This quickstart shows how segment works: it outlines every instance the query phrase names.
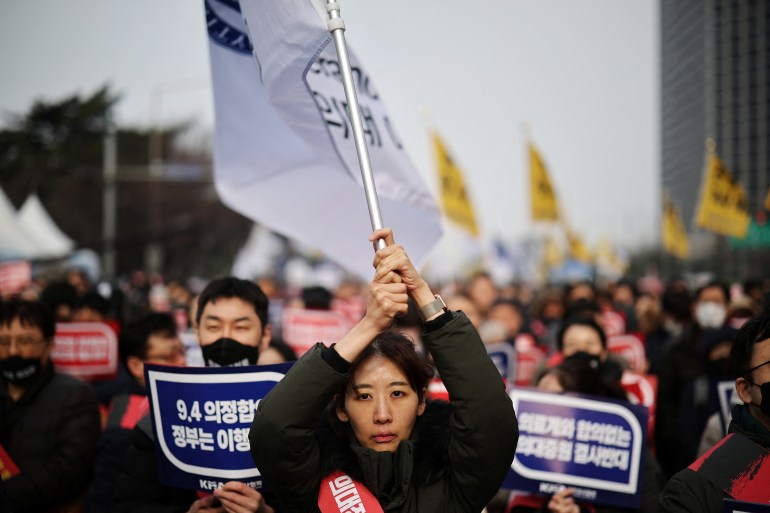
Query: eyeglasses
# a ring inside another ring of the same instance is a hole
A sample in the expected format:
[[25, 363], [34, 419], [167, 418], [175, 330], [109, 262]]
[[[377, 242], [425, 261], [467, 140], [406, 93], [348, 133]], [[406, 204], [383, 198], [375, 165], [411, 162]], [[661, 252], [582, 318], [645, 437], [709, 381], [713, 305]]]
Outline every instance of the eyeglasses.
[[31, 336], [10, 337], [6, 336], [2, 336], [0, 339], [0, 348], [5, 349], [10, 347], [13, 341], [16, 345], [16, 346], [20, 348], [25, 348], [30, 347], [37, 344], [43, 343], [45, 339], [38, 338]]
[[185, 356], [185, 352], [183, 348], [165, 353], [161, 354], [148, 354], [145, 361], [149, 363], [157, 362], [160, 363], [172, 363], [180, 360], [184, 360]]
[[770, 364], [770, 360], [767, 361], [749, 369], [746, 371], [746, 375], [748, 375], [757, 369], [763, 366]]

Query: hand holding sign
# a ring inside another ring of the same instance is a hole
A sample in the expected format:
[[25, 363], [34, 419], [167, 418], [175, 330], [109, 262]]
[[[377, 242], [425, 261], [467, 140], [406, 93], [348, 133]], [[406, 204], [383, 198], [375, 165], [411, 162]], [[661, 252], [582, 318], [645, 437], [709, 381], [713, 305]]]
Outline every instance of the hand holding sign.
[[273, 509], [265, 503], [263, 496], [258, 492], [242, 482], [232, 481], [224, 484], [224, 486], [214, 491], [214, 495], [221, 503], [227, 513], [247, 513], [251, 512], [260, 513], [273, 513]]
[[566, 488], [554, 494], [548, 503], [548, 510], [552, 513], [580, 513], [580, 508], [574, 500], [572, 496], [574, 489], [570, 488]]

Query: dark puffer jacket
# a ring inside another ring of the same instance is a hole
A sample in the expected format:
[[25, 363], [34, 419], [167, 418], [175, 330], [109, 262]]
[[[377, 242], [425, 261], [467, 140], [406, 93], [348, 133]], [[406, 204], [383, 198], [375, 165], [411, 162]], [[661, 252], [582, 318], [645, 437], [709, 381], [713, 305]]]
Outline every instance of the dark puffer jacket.
[[14, 512], [41, 511], [62, 507], [82, 497], [91, 476], [94, 454], [100, 428], [97, 401], [94, 393], [89, 385], [72, 377], [54, 372], [53, 366], [49, 363], [44, 369], [39, 378], [16, 403], [7, 394], [5, 384], [0, 379], [0, 442], [20, 470], [20, 474], [4, 482], [5, 490]]
[[518, 427], [513, 409], [497, 370], [489, 359], [476, 331], [463, 314], [449, 312], [426, 324], [423, 340], [433, 356], [435, 363], [452, 399], [451, 406], [431, 404], [417, 421], [410, 440], [403, 441], [395, 453], [373, 451], [358, 444], [354, 438], [334, 434], [316, 426], [336, 390], [346, 382], [348, 374], [334, 369], [323, 357], [324, 347], [319, 344], [299, 360], [288, 374], [261, 403], [250, 432], [252, 455], [266, 482], [276, 492], [285, 512], [318, 511], [317, 498], [322, 478], [332, 471], [340, 470], [363, 483], [375, 496], [385, 512], [480, 512], [498, 489], [512, 461], [518, 437]]
[[[680, 513], [684, 512], [701, 513], [721, 513], [723, 509], [723, 499], [728, 497], [722, 489], [699, 473], [688, 468], [679, 472], [673, 476], [663, 491], [660, 498], [660, 513]], [[728, 433], [734, 433], [748, 438], [763, 447], [770, 449], [770, 432], [755, 418], [751, 414], [745, 405], [737, 405], [732, 408], [732, 421], [728, 429]]]

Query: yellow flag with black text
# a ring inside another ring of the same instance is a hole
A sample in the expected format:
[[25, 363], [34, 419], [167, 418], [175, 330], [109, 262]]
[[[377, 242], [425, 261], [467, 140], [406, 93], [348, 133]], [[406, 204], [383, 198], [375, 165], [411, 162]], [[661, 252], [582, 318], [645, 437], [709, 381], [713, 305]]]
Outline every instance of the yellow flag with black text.
[[555, 192], [547, 170], [538, 152], [532, 144], [528, 144], [529, 159], [530, 167], [530, 184], [531, 216], [533, 221], [557, 221], [559, 218], [559, 213], [558, 204]]
[[439, 178], [441, 202], [445, 215], [454, 222], [474, 236], [478, 236], [479, 230], [474, 211], [463, 180], [462, 173], [450, 156], [438, 134], [435, 131], [432, 135]]
[[704, 186], [702, 190], [696, 217], [696, 226], [727, 236], [731, 236], [741, 239], [745, 237], [748, 231], [750, 219], [746, 194], [742, 186], [734, 180], [732, 174], [716, 154], [712, 152], [709, 156]]
[[567, 239], [569, 252], [571, 258], [582, 262], [588, 262], [591, 260], [591, 256], [590, 252], [580, 236], [569, 228], [565, 226], [565, 234]]
[[673, 255], [683, 260], [688, 258], [690, 249], [688, 236], [686, 228], [679, 215], [678, 210], [666, 192], [664, 192], [663, 201], [662, 238], [664, 250]]

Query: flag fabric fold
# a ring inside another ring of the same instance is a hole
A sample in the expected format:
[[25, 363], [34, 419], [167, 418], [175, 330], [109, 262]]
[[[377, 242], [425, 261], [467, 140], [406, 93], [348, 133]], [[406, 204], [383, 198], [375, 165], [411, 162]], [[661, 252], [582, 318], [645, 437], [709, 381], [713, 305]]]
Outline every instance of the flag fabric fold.
[[[371, 279], [373, 250], [367, 239], [371, 225], [335, 48], [325, 25], [326, 10], [322, 2], [310, 0], [204, 0], [209, 35], [216, 122], [214, 157], [215, 186], [222, 201], [229, 207], [279, 233], [309, 245], [363, 279]], [[441, 234], [439, 211], [425, 184], [405, 152], [376, 88], [355, 55], [349, 51], [384, 225], [393, 228], [396, 241], [409, 249], [410, 257], [418, 267]]]
[[461, 227], [471, 235], [477, 237], [480, 233], [474, 210], [467, 191], [461, 170], [455, 164], [441, 138], [437, 132], [433, 132], [432, 137], [439, 180], [440, 197], [443, 210], [447, 218]]
[[682, 221], [677, 208], [668, 195], [664, 191], [663, 204], [662, 237], [664, 250], [673, 255], [683, 260], [688, 258], [690, 250], [687, 229]]
[[744, 238], [748, 231], [750, 219], [746, 194], [741, 184], [735, 181], [731, 172], [715, 153], [711, 153], [708, 158], [705, 180], [702, 190], [696, 216], [696, 225], [700, 227], [723, 235]]
[[546, 167], [540, 155], [533, 144], [528, 144], [528, 148], [530, 169], [530, 187], [531, 217], [533, 221], [558, 221], [560, 216], [555, 190], [553, 186]]

